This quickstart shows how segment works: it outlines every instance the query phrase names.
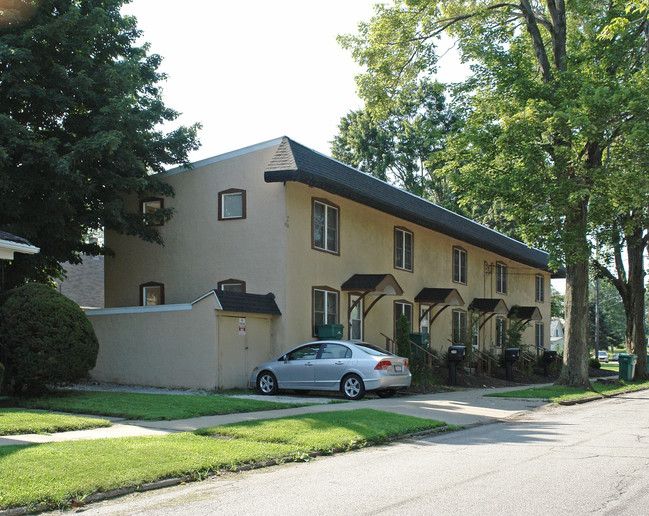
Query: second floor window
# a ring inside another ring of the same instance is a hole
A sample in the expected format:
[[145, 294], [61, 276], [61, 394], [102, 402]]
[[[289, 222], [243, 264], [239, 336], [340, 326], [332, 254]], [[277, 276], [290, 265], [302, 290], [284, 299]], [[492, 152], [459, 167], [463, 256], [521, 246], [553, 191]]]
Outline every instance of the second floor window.
[[163, 199], [159, 198], [149, 198], [141, 201], [141, 212], [145, 217], [145, 221], [146, 225], [159, 226], [164, 225], [164, 220], [156, 216], [156, 212], [164, 208], [164, 203]]
[[536, 275], [535, 280], [535, 302], [544, 302], [544, 277], [540, 275]]
[[466, 251], [457, 247], [453, 247], [453, 281], [458, 283], [465, 284], [467, 283], [467, 255]]
[[219, 220], [242, 219], [246, 219], [246, 194], [245, 190], [237, 189], [230, 189], [218, 193], [219, 213]]
[[405, 229], [399, 228], [395, 228], [395, 268], [409, 271], [413, 271], [413, 234]]
[[149, 282], [140, 285], [140, 306], [155, 306], [164, 304], [164, 284], [156, 282]]
[[496, 263], [496, 292], [502, 294], [507, 294], [507, 265], [500, 263]]
[[339, 237], [338, 233], [339, 221], [339, 213], [338, 208], [320, 201], [313, 200], [312, 216], [313, 220], [312, 236], [313, 240], [312, 242], [313, 248], [338, 254], [339, 250]]

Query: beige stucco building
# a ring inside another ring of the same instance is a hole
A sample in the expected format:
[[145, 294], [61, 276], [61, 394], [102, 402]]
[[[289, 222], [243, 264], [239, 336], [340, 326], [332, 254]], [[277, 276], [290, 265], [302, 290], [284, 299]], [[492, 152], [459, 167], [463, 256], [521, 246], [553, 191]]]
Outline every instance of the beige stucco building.
[[[410, 321], [412, 332], [430, 333], [430, 346], [441, 351], [460, 339], [482, 350], [498, 349], [503, 333], [513, 318], [530, 322], [523, 336], [524, 344], [549, 348], [550, 302], [550, 276], [547, 255], [307, 148], [285, 137], [195, 163], [191, 169], [176, 169], [161, 175], [176, 191], [175, 198], [129, 200], [131, 209], [148, 215], [161, 206], [175, 208], [174, 218], [159, 227], [165, 246], [147, 243], [138, 238], [107, 232], [106, 243], [116, 254], [105, 263], [105, 310], [88, 312], [99, 333], [101, 349], [95, 377], [125, 382], [114, 365], [130, 348], [135, 363], [158, 370], [160, 366], [139, 364], [147, 358], [138, 354], [147, 341], [159, 339], [159, 327], [179, 341], [194, 339], [191, 333], [203, 331], [203, 341], [190, 351], [202, 355], [201, 368], [216, 371], [220, 366], [217, 348], [230, 337], [215, 330], [195, 330], [197, 323], [166, 326], [151, 322], [150, 311], [190, 305], [210, 291], [273, 295], [277, 310], [255, 310], [268, 323], [264, 335], [243, 347], [258, 346], [264, 351], [253, 356], [265, 360], [316, 337], [319, 324], [340, 323], [344, 328], [344, 338], [359, 339], [383, 346], [392, 346], [397, 315], [404, 313]], [[177, 377], [168, 383], [169, 373], [154, 372], [133, 382], [210, 387], [232, 387], [242, 383], [207, 375], [194, 385]], [[245, 319], [247, 296], [241, 294], [235, 308], [211, 307], [203, 318], [211, 325], [224, 314]], [[235, 367], [248, 368], [248, 361], [237, 359]], [[120, 326], [120, 345], [114, 342]], [[182, 345], [174, 353], [183, 355]]]

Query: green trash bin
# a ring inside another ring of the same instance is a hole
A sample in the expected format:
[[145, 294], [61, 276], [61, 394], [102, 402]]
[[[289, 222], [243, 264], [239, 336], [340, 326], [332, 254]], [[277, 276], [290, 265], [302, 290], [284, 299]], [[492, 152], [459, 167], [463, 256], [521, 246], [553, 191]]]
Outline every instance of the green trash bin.
[[633, 354], [621, 353], [618, 360], [619, 364], [619, 380], [628, 381], [632, 381], [634, 376], [636, 361], [637, 357]]
[[316, 325], [317, 335], [320, 340], [338, 340], [342, 339], [344, 329], [343, 325], [337, 324], [323, 324], [321, 325]]

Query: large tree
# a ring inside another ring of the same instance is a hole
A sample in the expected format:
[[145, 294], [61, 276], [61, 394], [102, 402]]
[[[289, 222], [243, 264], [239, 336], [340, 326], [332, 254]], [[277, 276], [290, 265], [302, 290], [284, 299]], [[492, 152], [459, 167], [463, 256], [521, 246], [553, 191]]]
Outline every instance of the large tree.
[[[559, 383], [588, 387], [587, 348], [589, 236], [589, 209], [592, 196], [606, 182], [608, 171], [602, 158], [628, 122], [647, 123], [647, 102], [649, 91], [645, 67], [645, 12], [627, 11], [615, 3], [604, 1], [524, 0], [508, 3], [483, 0], [397, 0], [393, 7], [378, 7], [374, 19], [360, 26], [359, 35], [341, 39], [367, 71], [359, 79], [359, 90], [371, 107], [387, 105], [403, 88], [436, 70], [435, 39], [444, 31], [457, 39], [462, 58], [473, 62], [473, 74], [457, 92], [468, 113], [465, 129], [448, 143], [444, 170], [470, 203], [473, 198], [499, 200], [518, 224], [526, 241], [549, 250], [553, 264], [566, 263], [566, 342], [563, 367]], [[623, 30], [607, 41], [599, 37], [613, 20], [628, 20], [633, 30]]]
[[[120, 15], [120, 9], [126, 0], [11, 0], [0, 12], [0, 219], [0, 228], [26, 238], [42, 249], [38, 255], [17, 257], [5, 270], [7, 288], [30, 280], [47, 281], [62, 274], [61, 262], [79, 262], [81, 253], [96, 254], [109, 251], [85, 239], [91, 231], [107, 228], [157, 242], [161, 241], [156, 227], [137, 213], [130, 213], [125, 209], [124, 196], [171, 196], [174, 190], [151, 175], [170, 164], [187, 164], [189, 150], [197, 148], [196, 125], [164, 132], [160, 125], [175, 120], [177, 113], [163, 105], [159, 84], [165, 77], [158, 69], [162, 57], [148, 52], [148, 45], [138, 45], [140, 35], [134, 18]], [[157, 212], [155, 217], [167, 220], [173, 213], [168, 209]]]

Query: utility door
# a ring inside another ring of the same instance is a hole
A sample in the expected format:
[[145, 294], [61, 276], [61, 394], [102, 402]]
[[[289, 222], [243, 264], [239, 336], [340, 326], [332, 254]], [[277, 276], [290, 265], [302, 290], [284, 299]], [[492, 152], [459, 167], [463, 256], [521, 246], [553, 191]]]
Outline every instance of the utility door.
[[219, 332], [218, 339], [219, 352], [218, 373], [218, 380], [219, 388], [245, 388], [254, 367], [270, 359], [270, 319], [254, 317], [248, 315], [236, 316], [217, 315]]

